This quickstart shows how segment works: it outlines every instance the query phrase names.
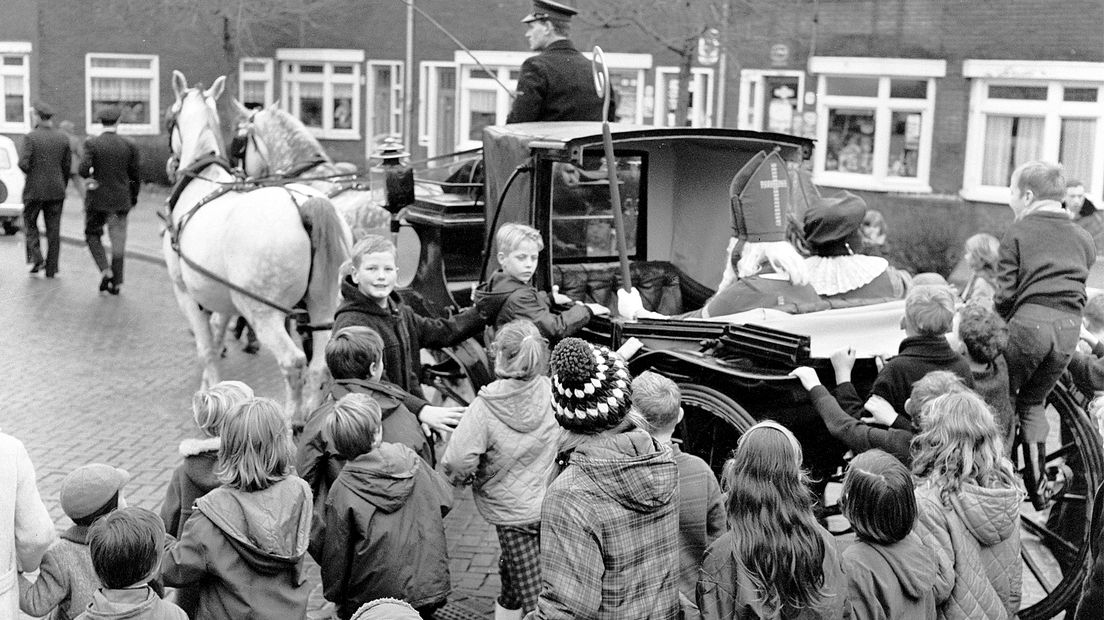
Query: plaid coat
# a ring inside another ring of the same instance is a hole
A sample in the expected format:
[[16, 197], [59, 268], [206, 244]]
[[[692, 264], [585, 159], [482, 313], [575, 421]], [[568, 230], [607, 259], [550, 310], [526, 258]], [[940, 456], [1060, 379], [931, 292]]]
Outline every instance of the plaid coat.
[[542, 587], [536, 610], [527, 616], [527, 620], [595, 619], [673, 620], [678, 617], [679, 529], [678, 473], [670, 447], [657, 444], [646, 432], [636, 430], [618, 435], [597, 437], [573, 452], [569, 466], [548, 488], [541, 512], [541, 553]]

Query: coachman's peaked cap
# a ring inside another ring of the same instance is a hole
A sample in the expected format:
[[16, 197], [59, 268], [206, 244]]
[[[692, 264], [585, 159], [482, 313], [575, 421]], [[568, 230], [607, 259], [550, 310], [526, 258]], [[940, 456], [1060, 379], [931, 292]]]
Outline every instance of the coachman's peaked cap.
[[55, 112], [52, 106], [42, 101], [38, 101], [33, 104], [33, 108], [40, 118], [44, 119], [48, 119], [54, 116]]
[[121, 110], [115, 106], [109, 106], [99, 111], [97, 118], [101, 123], [113, 124], [118, 122], [121, 116]]
[[781, 241], [786, 240], [786, 226], [791, 209], [790, 181], [785, 162], [776, 151], [769, 153], [761, 150], [737, 172], [730, 185], [730, 194], [735, 224], [735, 235], [738, 239], [755, 243]]
[[833, 196], [824, 196], [817, 199], [805, 214], [804, 229], [807, 245], [816, 256], [843, 256], [860, 253], [862, 245], [861, 227], [866, 211], [866, 203], [862, 198], [850, 192], [843, 191]]
[[578, 11], [574, 8], [560, 3], [553, 0], [534, 0], [532, 11], [520, 21], [527, 23], [540, 20], [569, 21]]

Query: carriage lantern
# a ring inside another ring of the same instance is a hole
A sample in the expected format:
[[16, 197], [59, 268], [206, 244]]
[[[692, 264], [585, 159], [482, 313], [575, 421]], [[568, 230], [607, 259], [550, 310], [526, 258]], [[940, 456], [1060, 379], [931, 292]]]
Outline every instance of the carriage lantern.
[[410, 155], [396, 138], [386, 138], [373, 156], [379, 163], [369, 170], [369, 179], [374, 202], [387, 210], [394, 216], [398, 214], [400, 210], [414, 203], [414, 183], [413, 168], [402, 160]]

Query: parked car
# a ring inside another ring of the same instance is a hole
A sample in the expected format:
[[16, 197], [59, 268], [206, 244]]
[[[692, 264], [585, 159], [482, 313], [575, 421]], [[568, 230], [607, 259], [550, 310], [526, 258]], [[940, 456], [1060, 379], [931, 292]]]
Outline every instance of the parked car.
[[14, 143], [10, 138], [0, 135], [0, 226], [5, 234], [10, 235], [14, 234], [20, 227], [23, 215], [22, 195], [24, 186], [25, 175], [18, 167], [18, 153]]

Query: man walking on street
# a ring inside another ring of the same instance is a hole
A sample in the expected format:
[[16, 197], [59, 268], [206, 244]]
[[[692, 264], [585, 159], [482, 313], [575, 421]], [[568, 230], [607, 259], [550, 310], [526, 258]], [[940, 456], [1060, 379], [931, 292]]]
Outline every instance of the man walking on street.
[[[85, 232], [86, 242], [102, 276], [98, 290], [117, 295], [123, 282], [124, 257], [127, 231], [127, 214], [137, 201], [139, 189], [139, 156], [137, 148], [132, 142], [118, 135], [116, 129], [121, 111], [114, 107], [101, 110], [99, 119], [103, 126], [102, 134], [87, 140], [79, 172], [82, 177], [91, 177], [94, 181], [88, 188], [85, 209]], [[109, 265], [101, 238], [106, 223], [113, 255]]]
[[[577, 50], [568, 38], [571, 18], [578, 12], [573, 8], [551, 0], [534, 0], [534, 10], [521, 21], [529, 25], [525, 35], [531, 50], [541, 53], [525, 60], [522, 65], [515, 99], [506, 123], [545, 121], [603, 121], [602, 98], [596, 94], [590, 61]], [[616, 120], [615, 103], [611, 102], [609, 120]]]
[[[39, 102], [33, 106], [32, 118], [36, 126], [24, 139], [19, 168], [27, 175], [23, 194], [25, 243], [27, 263], [32, 264], [31, 273], [37, 273], [45, 267], [46, 278], [54, 278], [59, 268], [61, 218], [70, 166], [70, 148], [68, 139], [54, 128], [52, 123], [53, 109], [45, 103]], [[45, 222], [47, 241], [47, 254], [44, 262], [40, 246], [38, 216], [41, 211]]]

